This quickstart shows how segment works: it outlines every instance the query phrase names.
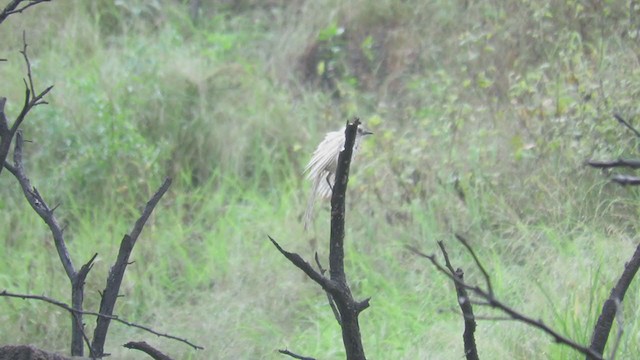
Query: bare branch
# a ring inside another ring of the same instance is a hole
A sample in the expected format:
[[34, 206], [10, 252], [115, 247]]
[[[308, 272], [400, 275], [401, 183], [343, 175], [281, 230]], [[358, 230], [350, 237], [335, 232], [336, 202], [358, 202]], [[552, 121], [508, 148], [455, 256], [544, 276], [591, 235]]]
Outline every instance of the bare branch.
[[[7, 165], [6, 159], [8, 155], [13, 135], [8, 125], [8, 120], [6, 116], [5, 111], [6, 98], [0, 96], [0, 163], [3, 163], [5, 168]], [[0, 175], [2, 172], [3, 167], [0, 166]]]
[[476, 264], [481, 271], [485, 280], [485, 283], [487, 287], [489, 294], [493, 297], [493, 291], [490, 278], [487, 271], [479, 260], [473, 249], [469, 244], [465, 238], [459, 234], [456, 233], [455, 236], [458, 241], [461, 242], [472, 256]]
[[587, 160], [586, 164], [594, 168], [606, 169], [610, 168], [619, 167], [626, 167], [634, 169], [640, 169], [640, 160], [632, 159], [620, 159], [614, 160]]
[[24, 120], [29, 111], [34, 107], [43, 104], [47, 104], [47, 102], [42, 100], [45, 95], [54, 87], [50, 86], [37, 95], [33, 83], [31, 65], [27, 52], [26, 32], [23, 32], [23, 48], [20, 52], [23, 56], [27, 69], [28, 85], [26, 80], [24, 80], [26, 89], [25, 94], [25, 102], [22, 110], [16, 119], [11, 129], [11, 133], [14, 135], [18, 128]]
[[[340, 314], [330, 293], [326, 291], [325, 292], [329, 304], [336, 320], [340, 325], [341, 323], [341, 319]], [[319, 259], [318, 254], [316, 251], [314, 258], [322, 276], [324, 276], [326, 272], [326, 271], [322, 266]]]
[[[467, 360], [479, 360], [474, 334], [477, 326], [471, 302], [464, 286], [454, 282], [457, 296], [458, 304], [462, 312], [465, 328], [463, 335], [463, 339], [465, 354]], [[451, 274], [462, 281], [464, 274], [462, 269], [454, 270], [442, 241], [438, 241], [438, 244], [444, 257], [446, 266]]]
[[640, 137], [640, 132], [630, 125], [630, 123], [625, 120], [618, 114], [614, 114], [613, 116], [618, 122], [622, 124], [629, 129], [638, 137]]
[[[30, 7], [40, 3], [49, 2], [52, 0], [11, 0], [3, 10], [0, 14], [0, 24], [10, 15], [18, 13], [21, 13]], [[19, 8], [20, 3], [27, 2], [27, 4]]]
[[640, 177], [625, 175], [615, 175], [611, 177], [611, 181], [615, 182], [621, 185], [630, 185], [635, 186], [640, 185]]
[[45, 296], [25, 294], [10, 293], [5, 290], [0, 292], [0, 297], [8, 297], [43, 301], [62, 308], [71, 313], [95, 316], [99, 318], [105, 318], [133, 327], [144, 330], [157, 336], [172, 339], [186, 344], [197, 350], [200, 349], [204, 349], [203, 347], [196, 345], [185, 339], [170, 335], [158, 332], [148, 327], [127, 321], [122, 319], [117, 316], [87, 311], [81, 311], [73, 308], [62, 302]]
[[301, 360], [316, 360], [315, 358], [302, 356], [294, 353], [286, 349], [282, 349], [277, 351], [279, 352], [279, 353], [290, 356], [290, 357]]
[[267, 235], [270, 240], [274, 246], [278, 249], [278, 251], [297, 267], [303, 271], [310, 278], [322, 287], [326, 291], [330, 293], [336, 292], [337, 290], [336, 284], [330, 280], [314, 270], [312, 266], [299, 255], [296, 253], [292, 253], [285, 250], [274, 240], [271, 236]]
[[[625, 294], [637, 272], [640, 267], [640, 246], [639, 244], [629, 262], [626, 263], [623, 272], [615, 286], [611, 291], [609, 298], [604, 302], [601, 313], [594, 328], [590, 348], [593, 351], [599, 354], [603, 354], [614, 319], [619, 308], [624, 299]], [[588, 357], [586, 359], [592, 359]]]
[[349, 171], [357, 129], [360, 124], [360, 120], [356, 118], [352, 124], [347, 123], [345, 131], [345, 140], [344, 149], [340, 152], [335, 177], [335, 182], [332, 190], [331, 205], [331, 222], [330, 245], [329, 265], [331, 279], [338, 282], [342, 285], [346, 285], [346, 276], [344, 270], [344, 241], [345, 233], [344, 229], [345, 217], [345, 202]]
[[[98, 255], [96, 252], [88, 262], [81, 267], [81, 268], [71, 280], [72, 290], [72, 308], [78, 311], [83, 311], [84, 291], [85, 280], [93, 266], [93, 263]], [[73, 355], [82, 356], [84, 352], [83, 339], [91, 352], [93, 352], [92, 345], [88, 342], [88, 338], [84, 331], [84, 325], [82, 321], [82, 314], [74, 312], [73, 316], [76, 322], [72, 324], [71, 347], [71, 354]]]
[[70, 280], [76, 276], [76, 272], [64, 240], [63, 232], [61, 227], [53, 212], [46, 202], [38, 192], [36, 188], [32, 186], [30, 181], [26, 175], [22, 161], [23, 138], [21, 131], [17, 131], [14, 152], [14, 167], [9, 167], [5, 166], [14, 176], [18, 181], [27, 200], [33, 209], [47, 225], [51, 231], [58, 254], [67, 275]]
[[364, 360], [365, 357], [358, 320], [359, 313], [369, 307], [369, 298], [359, 302], [355, 301], [348, 285], [344, 267], [345, 201], [349, 169], [357, 132], [360, 122], [357, 118], [351, 123], [347, 123], [345, 131], [345, 139], [344, 148], [339, 153], [335, 178], [332, 190], [331, 207], [331, 227], [329, 247], [329, 278], [314, 270], [310, 264], [297, 254], [285, 251], [274, 239], [269, 236], [270, 240], [282, 255], [303, 271], [331, 295], [330, 303], [335, 304], [334, 315], [339, 314], [339, 321], [342, 331], [343, 343], [345, 347], [347, 360]]
[[560, 334], [555, 330], [546, 325], [540, 320], [533, 319], [509, 307], [494, 297], [488, 292], [476, 286], [467, 285], [464, 281], [453, 275], [444, 267], [438, 262], [434, 255], [427, 255], [412, 246], [407, 246], [408, 249], [417, 255], [426, 258], [441, 272], [454, 281], [487, 301], [491, 307], [499, 309], [511, 317], [515, 320], [522, 322], [539, 329], [553, 337], [555, 342], [566, 345], [583, 354], [591, 356], [595, 360], [603, 360], [601, 355], [586, 347], [577, 343], [570, 339]]
[[615, 360], [616, 355], [619, 344], [623, 334], [624, 328], [622, 318], [621, 303], [618, 301], [616, 304], [616, 314], [615, 319], [616, 317], [617, 328], [616, 337], [611, 348], [609, 360]]
[[[9, 129], [9, 122], [4, 110], [6, 98], [0, 98], [0, 164], [4, 163], [8, 155], [12, 140], [18, 129], [32, 108], [41, 104], [46, 104], [46, 102], [42, 100], [47, 93], [54, 87], [52, 86], [49, 87], [36, 96], [32, 78], [30, 62], [27, 53], [27, 45], [25, 32], [23, 34], [23, 49], [20, 51], [23, 55], [27, 68], [27, 75], [29, 79], [29, 86], [25, 79], [25, 100], [21, 111], [11, 127]], [[0, 174], [4, 168], [0, 166]]]
[[[109, 273], [106, 286], [103, 292], [100, 308], [100, 313], [108, 315], [112, 315], [126, 268], [129, 262], [129, 257], [138, 238], [146, 222], [162, 197], [168, 189], [171, 183], [171, 178], [166, 178], [163, 183], [157, 191], [147, 203], [140, 217], [135, 223], [131, 232], [123, 237], [117, 257], [116, 261]], [[93, 356], [102, 356], [109, 325], [111, 319], [107, 317], [99, 317], [94, 332], [93, 347], [96, 352]]]
[[141, 342], [129, 342], [123, 345], [125, 348], [139, 350], [144, 352], [156, 360], [173, 360], [171, 358], [147, 343], [143, 341]]

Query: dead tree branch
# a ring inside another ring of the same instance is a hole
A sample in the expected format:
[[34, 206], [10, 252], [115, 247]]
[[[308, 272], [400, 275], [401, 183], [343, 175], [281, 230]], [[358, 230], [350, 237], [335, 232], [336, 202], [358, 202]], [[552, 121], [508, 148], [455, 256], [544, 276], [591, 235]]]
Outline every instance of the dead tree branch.
[[[24, 11], [28, 8], [36, 5], [40, 3], [49, 2], [52, 0], [11, 0], [5, 7], [1, 13], [0, 11], [0, 25], [9, 16], [13, 14], [20, 13]], [[20, 6], [22, 7], [18, 6], [22, 3], [27, 3]]]
[[72, 314], [96, 316], [98, 318], [107, 318], [125, 325], [143, 330], [153, 334], [157, 336], [172, 339], [186, 344], [196, 349], [203, 349], [203, 347], [194, 344], [188, 340], [164, 333], [161, 333], [148, 327], [124, 320], [117, 316], [88, 311], [77, 310], [65, 303], [45, 296], [13, 293], [4, 290], [0, 292], [0, 297], [6, 297], [36, 300], [43, 301], [59, 307], [67, 311]]
[[[157, 191], [147, 203], [140, 217], [134, 225], [130, 233], [125, 235], [122, 240], [115, 264], [111, 268], [107, 280], [106, 286], [103, 292], [99, 312], [106, 315], [112, 315], [114, 310], [126, 268], [129, 264], [129, 258], [136, 242], [146, 222], [161, 198], [167, 191], [171, 183], [171, 178], [166, 178], [163, 183]], [[99, 357], [103, 356], [104, 346], [111, 318], [107, 317], [98, 317], [91, 347], [96, 351], [91, 355]]]
[[362, 343], [358, 318], [358, 314], [369, 306], [369, 299], [359, 302], [355, 301], [347, 282], [347, 278], [344, 269], [345, 203], [350, 165], [357, 131], [360, 121], [356, 118], [351, 124], [347, 124], [345, 132], [345, 141], [344, 150], [340, 152], [331, 199], [331, 220], [329, 266], [329, 272], [331, 280], [338, 285], [339, 291], [331, 294], [340, 315], [343, 340], [348, 360], [360, 360], [366, 359]]
[[640, 177], [625, 175], [615, 175], [611, 177], [611, 181], [612, 181], [624, 186], [626, 185], [630, 185], [635, 186], [640, 185]]
[[[467, 360], [477, 360], [479, 359], [474, 335], [476, 327], [475, 317], [473, 312], [473, 308], [465, 287], [454, 281], [459, 306], [462, 312], [465, 326], [465, 329], [463, 335], [463, 339], [465, 354]], [[459, 267], [456, 271], [451, 264], [443, 242], [438, 240], [438, 244], [444, 257], [446, 266], [450, 273], [461, 281], [463, 281], [464, 271]]]
[[290, 356], [290, 357], [301, 360], [316, 360], [316, 359], [311, 357], [307, 357], [300, 355], [294, 353], [286, 349], [282, 349], [277, 351], [279, 352], [279, 353]]
[[629, 129], [638, 137], [640, 137], [640, 132], [637, 130], [628, 122], [624, 119], [618, 114], [617, 113], [613, 115], [615, 119]]
[[[50, 86], [43, 91], [36, 95], [33, 83], [31, 67], [27, 52], [26, 34], [23, 31], [23, 49], [19, 52], [23, 55], [26, 65], [28, 84], [25, 78], [25, 97], [23, 106], [21, 111], [10, 127], [9, 121], [5, 113], [5, 109], [6, 98], [0, 96], [0, 164], [5, 164], [11, 144], [13, 138], [17, 132], [19, 127], [25, 119], [28, 113], [36, 106], [48, 103], [42, 99], [54, 86]], [[2, 172], [3, 166], [0, 166], [0, 175]]]
[[482, 264], [479, 260], [473, 249], [467, 241], [462, 235], [456, 233], [455, 236], [457, 240], [463, 244], [474, 260], [475, 263], [481, 271], [485, 280], [485, 284], [487, 288], [488, 293], [493, 297], [493, 291], [490, 278], [488, 273]]
[[143, 341], [141, 342], [129, 342], [123, 345], [125, 348], [139, 350], [144, 352], [156, 360], [173, 360], [171, 358], [147, 343]]
[[[609, 298], [604, 302], [602, 310], [593, 331], [590, 350], [600, 355], [602, 355], [619, 306], [623, 302], [625, 294], [637, 272], [640, 267], [640, 244], [636, 249], [629, 262], [625, 264], [625, 268], [616, 285], [611, 291]], [[587, 360], [597, 359], [594, 357], [590, 357], [588, 353]]]
[[[330, 293], [325, 291], [326, 296], [335, 318], [339, 325], [341, 325], [340, 313], [339, 313], [334, 301]], [[326, 271], [322, 266], [319, 259], [317, 251], [314, 257], [317, 265], [320, 271], [321, 275], [325, 275]]]
[[586, 164], [594, 168], [606, 169], [618, 167], [627, 167], [633, 169], [640, 169], [640, 160], [632, 159], [623, 159], [621, 158], [616, 160], [587, 160]]
[[358, 320], [358, 315], [369, 306], [369, 298], [362, 301], [355, 301], [347, 282], [347, 278], [344, 269], [344, 240], [345, 202], [349, 171], [357, 130], [360, 123], [359, 119], [355, 119], [352, 123], [348, 123], [345, 130], [345, 143], [344, 148], [339, 154], [334, 186], [332, 190], [331, 207], [331, 224], [329, 260], [329, 278], [318, 272], [306, 261], [297, 254], [285, 251], [273, 238], [269, 236], [270, 240], [280, 253], [322, 287], [330, 296], [335, 304], [339, 317], [346, 354], [348, 360], [364, 360], [365, 356], [361, 338]]
[[[63, 230], [55, 216], [53, 210], [47, 204], [36, 188], [32, 186], [30, 181], [26, 174], [22, 160], [23, 146], [24, 142], [21, 131], [17, 130], [15, 138], [14, 157], [14, 165], [12, 166], [5, 162], [3, 166], [12, 173], [19, 183], [28, 202], [32, 208], [48, 226], [52, 234], [55, 246], [64, 269], [71, 284], [72, 288], [72, 305], [75, 310], [82, 311], [84, 284], [86, 277], [91, 269], [97, 254], [92, 257], [91, 260], [84, 265], [78, 273], [75, 268], [65, 243]], [[83, 352], [83, 340], [84, 336], [82, 328], [82, 313], [78, 312], [76, 316], [72, 316], [72, 331], [71, 354], [75, 356], [82, 356]]]
[[[624, 167], [634, 169], [640, 169], [640, 160], [636, 159], [622, 159], [620, 158], [616, 160], [587, 160], [586, 164], [594, 168], [605, 169]], [[619, 184], [625, 186], [627, 185], [636, 186], [640, 185], [640, 177], [630, 175], [616, 174], [611, 177], [611, 181]], [[629, 129], [638, 137], [640, 137], [640, 132], [636, 129], [627, 121], [618, 114], [614, 114], [613, 117], [621, 124]]]
[[562, 335], [555, 330], [544, 324], [542, 320], [536, 320], [521, 313], [503, 303], [488, 291], [476, 286], [469, 285], [463, 280], [454, 275], [438, 262], [435, 255], [429, 255], [425, 254], [413, 247], [408, 246], [408, 249], [417, 255], [428, 259], [437, 269], [459, 285], [472, 292], [486, 302], [486, 305], [500, 310], [508, 315], [515, 320], [519, 321], [539, 329], [551, 336], [555, 342], [566, 345], [583, 354], [591, 356], [595, 360], [602, 360], [602, 356], [598, 354], [594, 351]]
[[[622, 303], [627, 290], [640, 267], [640, 245], [639, 245], [628, 263], [625, 264], [625, 268], [614, 288], [611, 291], [609, 298], [604, 302], [601, 313], [595, 326], [592, 336], [591, 344], [589, 349], [601, 357], [604, 353], [604, 349], [606, 345], [612, 325]], [[625, 166], [635, 169], [640, 168], [640, 160], [626, 160], [620, 159], [616, 161], [595, 161], [591, 160], [587, 162], [590, 166], [597, 168], [605, 168]], [[614, 175], [611, 179], [621, 185], [640, 185], [640, 177], [625, 175]], [[614, 118], [633, 132], [636, 136], [640, 137], [640, 132], [633, 127], [618, 114], [613, 114]], [[611, 359], [614, 357], [622, 332], [620, 325], [618, 332], [612, 351]], [[586, 359], [590, 360], [598, 358], [590, 354], [586, 354]]]
[[76, 270], [74, 266], [65, 243], [63, 231], [53, 212], [36, 188], [32, 186], [30, 181], [26, 174], [22, 160], [23, 147], [24, 141], [21, 131], [17, 131], [14, 152], [14, 166], [4, 166], [11, 172], [18, 181], [27, 200], [33, 209], [50, 228], [54, 241], [57, 250], [64, 269], [69, 279], [73, 281], [76, 275]]

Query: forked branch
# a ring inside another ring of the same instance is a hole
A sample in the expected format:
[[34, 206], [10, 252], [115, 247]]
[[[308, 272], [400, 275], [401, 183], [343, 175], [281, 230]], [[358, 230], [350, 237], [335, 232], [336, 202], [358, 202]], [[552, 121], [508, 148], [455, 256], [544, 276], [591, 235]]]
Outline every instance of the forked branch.
[[49, 2], [52, 0], [11, 0], [0, 13], [0, 24], [9, 16], [17, 13], [21, 13], [27, 9], [40, 3]]
[[95, 316], [99, 318], [107, 318], [125, 325], [143, 330], [153, 334], [157, 336], [172, 339], [186, 344], [196, 349], [203, 349], [203, 347], [195, 344], [185, 339], [156, 331], [149, 327], [130, 322], [114, 315], [110, 315], [88, 311], [81, 311], [73, 308], [65, 303], [45, 296], [13, 293], [4, 290], [0, 292], [0, 297], [20, 298], [26, 300], [36, 300], [43, 301], [61, 308], [67, 311], [73, 315], [74, 314], [88, 315]]
[[[329, 278], [324, 276], [324, 271], [319, 265], [321, 273], [317, 272], [310, 263], [304, 260], [300, 255], [286, 251], [269, 235], [270, 240], [277, 249], [283, 255], [297, 267], [303, 271], [327, 292], [332, 309], [341, 327], [347, 360], [364, 360], [365, 356], [361, 338], [358, 320], [358, 315], [365, 309], [369, 307], [369, 298], [359, 302], [354, 299], [347, 283], [347, 278], [344, 270], [345, 204], [346, 192], [350, 165], [358, 127], [360, 123], [359, 119], [355, 119], [352, 123], [348, 123], [345, 130], [345, 142], [343, 150], [339, 153], [334, 185], [332, 189], [331, 208], [331, 225], [329, 257]], [[294, 356], [287, 350], [281, 350], [280, 352], [290, 356]]]
[[[562, 335], [557, 331], [542, 322], [542, 320], [535, 320], [508, 306], [495, 297], [493, 293], [478, 286], [473, 286], [468, 284], [462, 279], [456, 276], [438, 262], [435, 255], [426, 255], [416, 248], [408, 246], [408, 249], [414, 253], [429, 260], [436, 268], [436, 269], [444, 274], [457, 284], [462, 287], [478, 296], [483, 302], [483, 304], [500, 310], [515, 320], [519, 321], [539, 329], [551, 336], [555, 342], [566, 345], [583, 354], [590, 356], [594, 360], [602, 360], [602, 356], [589, 348], [582, 345]], [[466, 242], [462, 236], [456, 238], [462, 242]], [[490, 283], [490, 278], [488, 276], [484, 279]], [[476, 264], [479, 264], [479, 260], [475, 257]], [[472, 248], [467, 244], [467, 249]]]
[[[467, 360], [479, 360], [475, 339], [476, 319], [474, 314], [472, 304], [465, 287], [454, 281], [459, 306], [462, 312], [465, 326], [465, 329], [463, 335], [463, 340], [465, 352], [465, 356]], [[446, 266], [450, 273], [451, 274], [463, 282], [464, 273], [462, 269], [454, 270], [447, 253], [443, 242], [438, 240], [438, 244], [444, 257]]]
[[140, 217], [136, 222], [131, 231], [130, 234], [126, 234], [121, 242], [120, 247], [115, 264], [111, 268], [107, 279], [107, 283], [102, 295], [100, 307], [100, 313], [108, 316], [98, 317], [97, 320], [92, 346], [95, 352], [92, 356], [104, 356], [103, 352], [109, 325], [112, 318], [108, 317], [113, 313], [120, 289], [126, 268], [129, 264], [129, 257], [140, 234], [146, 222], [162, 197], [168, 189], [171, 183], [171, 178], [166, 178], [161, 186], [147, 203]]
[[[23, 56], [26, 66], [28, 82], [24, 78], [25, 88], [25, 97], [23, 106], [19, 114], [10, 127], [9, 121], [5, 113], [5, 109], [6, 98], [0, 96], [0, 164], [5, 164], [12, 141], [22, 123], [25, 119], [28, 113], [36, 106], [48, 103], [42, 99], [54, 86], [50, 86], [37, 95], [33, 83], [30, 61], [27, 52], [26, 34], [23, 31], [23, 48], [20, 52]], [[0, 166], [0, 173], [1, 173], [4, 166]]]

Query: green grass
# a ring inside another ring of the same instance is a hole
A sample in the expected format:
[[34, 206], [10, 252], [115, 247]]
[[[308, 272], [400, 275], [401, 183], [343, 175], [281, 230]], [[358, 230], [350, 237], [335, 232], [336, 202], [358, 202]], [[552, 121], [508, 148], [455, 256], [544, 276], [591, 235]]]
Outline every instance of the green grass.
[[[99, 253], [86, 285], [85, 307], [94, 311], [121, 240], [166, 175], [175, 181], [149, 220], [133, 252], [115, 312], [122, 317], [188, 339], [207, 348], [197, 353], [184, 345], [114, 323], [105, 348], [117, 358], [132, 359], [141, 356], [120, 346], [129, 340], [146, 340], [177, 359], [277, 359], [279, 347], [323, 359], [344, 358], [340, 330], [320, 288], [285, 260], [267, 240], [267, 235], [311, 261], [316, 250], [327, 267], [328, 204], [319, 205], [315, 227], [305, 234], [301, 224], [308, 188], [301, 173], [309, 156], [326, 131], [337, 129], [356, 115], [376, 134], [364, 143], [351, 173], [348, 196], [346, 262], [350, 284], [357, 299], [372, 297], [371, 306], [359, 316], [365, 349], [371, 359], [453, 359], [463, 357], [461, 316], [457, 314], [454, 286], [425, 260], [408, 253], [405, 244], [436, 253], [438, 240], [444, 240], [455, 267], [462, 267], [469, 282], [482, 283], [482, 275], [452, 233], [465, 233], [490, 273], [497, 296], [507, 304], [546, 323], [578, 342], [587, 343], [603, 302], [637, 245], [638, 191], [609, 183], [605, 175], [582, 165], [587, 158], [637, 157], [637, 140], [610, 117], [615, 111], [633, 122], [639, 98], [634, 16], [623, 2], [540, 2], [356, 1], [268, 1], [204, 2], [197, 23], [189, 18], [186, 1], [70, 2], [38, 5], [2, 23], [3, 41], [0, 50], [0, 95], [7, 97], [7, 112], [13, 120], [23, 101], [22, 29], [26, 31], [36, 88], [55, 85], [46, 106], [37, 107], [24, 123], [26, 167], [32, 181], [50, 205], [61, 204], [57, 211], [76, 268]], [[28, 205], [11, 175], [3, 170], [0, 187], [0, 289], [44, 295], [68, 301], [70, 290], [47, 228]], [[0, 300], [0, 338], [3, 344], [30, 343], [65, 353], [69, 346], [69, 314], [42, 303], [6, 299]], [[481, 320], [476, 335], [481, 359], [570, 359], [582, 357], [539, 331], [513, 321]], [[622, 314], [624, 330], [617, 359], [632, 359], [640, 350], [640, 287], [634, 282], [627, 293]], [[478, 315], [499, 316], [495, 311], [478, 306]], [[91, 332], [96, 320], [87, 317], [87, 329]]]

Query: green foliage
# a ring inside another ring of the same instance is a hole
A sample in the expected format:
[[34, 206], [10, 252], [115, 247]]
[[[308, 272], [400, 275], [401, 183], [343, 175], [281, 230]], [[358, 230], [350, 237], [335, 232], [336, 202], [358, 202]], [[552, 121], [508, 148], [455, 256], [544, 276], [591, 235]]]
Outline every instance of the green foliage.
[[[350, 177], [347, 220], [347, 267], [356, 298], [372, 297], [371, 307], [360, 316], [365, 348], [370, 358], [461, 358], [461, 316], [447, 310], [456, 307], [453, 285], [427, 263], [404, 250], [407, 243], [433, 253], [437, 240], [445, 240], [455, 266], [463, 267], [468, 281], [483, 283], [468, 254], [450, 238], [453, 231], [466, 233], [489, 270], [498, 296], [516, 309], [538, 317], [578, 341], [587, 343], [600, 308], [637, 242], [637, 191], [611, 186], [603, 175], [582, 165], [586, 158], [637, 157], [638, 141], [612, 118], [614, 111], [634, 124], [640, 96], [636, 12], [623, 2], [541, 1], [471, 2], [430, 1], [268, 1], [202, 2], [198, 20], [190, 18], [187, 1], [111, 1], [42, 4], [4, 22], [0, 69], [0, 95], [8, 97], [7, 109], [12, 120], [19, 111], [23, 97], [22, 29], [26, 29], [36, 87], [55, 85], [47, 106], [37, 107], [24, 124], [26, 165], [34, 185], [51, 205], [62, 203], [56, 213], [67, 226], [66, 234], [75, 264], [81, 265], [96, 251], [100, 255], [87, 281], [86, 309], [94, 309], [121, 240], [164, 175], [174, 177], [174, 184], [151, 218], [135, 250], [116, 311], [120, 316], [187, 338], [208, 348], [201, 354], [162, 338], [155, 344], [175, 357], [190, 359], [277, 358], [273, 350], [280, 347], [322, 358], [343, 357], [340, 332], [321, 290], [293, 268], [266, 242], [266, 234], [310, 260], [316, 250], [326, 260], [329, 205], [319, 206], [315, 231], [304, 233], [300, 224], [307, 187], [300, 172], [325, 131], [338, 129], [348, 117], [357, 116], [376, 134], [364, 141]], [[0, 184], [0, 289], [46, 294], [66, 301], [70, 293], [47, 229], [28, 206], [9, 173], [3, 171]], [[12, 343], [28, 342], [64, 352], [68, 342], [68, 315], [42, 304], [2, 299], [0, 321], [16, 326], [0, 328], [0, 338]], [[524, 359], [567, 359], [577, 355], [538, 331], [517, 323], [480, 321], [477, 337], [481, 357]], [[638, 354], [640, 288], [634, 283], [625, 298], [620, 359]], [[114, 325], [106, 348], [118, 358], [135, 357], [118, 345], [144, 334]], [[497, 315], [483, 308], [481, 315]]]

